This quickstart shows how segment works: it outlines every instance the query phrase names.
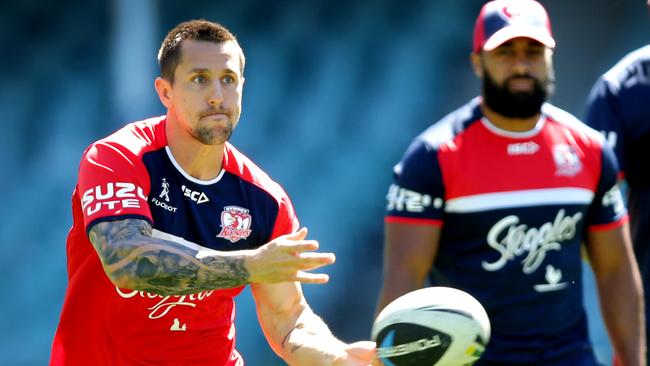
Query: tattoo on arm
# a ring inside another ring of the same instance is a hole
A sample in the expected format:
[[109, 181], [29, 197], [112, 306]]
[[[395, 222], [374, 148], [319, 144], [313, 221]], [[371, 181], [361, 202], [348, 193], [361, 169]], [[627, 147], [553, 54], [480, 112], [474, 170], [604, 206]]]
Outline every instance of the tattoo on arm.
[[294, 344], [289, 352], [294, 353], [304, 345], [300, 343], [298, 344]]
[[[318, 348], [322, 346], [329, 338], [334, 338], [329, 329], [319, 317], [312, 313], [308, 322], [310, 323], [299, 322], [286, 334], [281, 343], [282, 348], [286, 350], [289, 345], [288, 352], [290, 353], [294, 353], [301, 348], [306, 345]], [[292, 338], [291, 336], [294, 332], [298, 332], [298, 334]]]
[[123, 220], [101, 222], [93, 225], [89, 233], [89, 238], [99, 255], [105, 270], [114, 283], [121, 287], [146, 291], [163, 295], [175, 295], [196, 293], [202, 291], [235, 287], [249, 283], [249, 274], [244, 265], [243, 254], [235, 252], [216, 252], [210, 255], [197, 257], [198, 251], [175, 242], [152, 237], [152, 227], [147, 221], [139, 219], [125, 219]]
[[[282, 348], [285, 348], [290, 336], [293, 332], [294, 330], [299, 329], [303, 329], [305, 325], [303, 324], [305, 323], [298, 323], [286, 334], [281, 343]], [[303, 345], [299, 343], [296, 344], [294, 343], [291, 348], [289, 352], [293, 353]]]

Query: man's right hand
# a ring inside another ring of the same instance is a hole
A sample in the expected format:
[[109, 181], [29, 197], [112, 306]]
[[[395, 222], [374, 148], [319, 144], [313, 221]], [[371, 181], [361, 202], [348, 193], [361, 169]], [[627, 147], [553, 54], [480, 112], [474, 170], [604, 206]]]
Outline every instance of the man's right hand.
[[296, 232], [281, 236], [260, 247], [244, 260], [244, 265], [249, 273], [249, 282], [254, 283], [265, 283], [296, 282], [318, 284], [327, 283], [330, 277], [326, 274], [318, 274], [306, 272], [334, 263], [335, 257], [333, 253], [321, 253], [311, 252], [319, 249], [319, 243], [314, 240], [306, 240], [307, 228], [302, 228]]

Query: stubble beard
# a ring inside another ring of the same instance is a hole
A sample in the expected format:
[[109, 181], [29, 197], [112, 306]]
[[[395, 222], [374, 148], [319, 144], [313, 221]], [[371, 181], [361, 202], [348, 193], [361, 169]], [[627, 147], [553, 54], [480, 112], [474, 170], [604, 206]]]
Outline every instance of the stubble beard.
[[220, 124], [215, 126], [201, 125], [196, 128], [192, 130], [192, 136], [197, 140], [205, 145], [219, 145], [223, 144], [229, 140], [233, 130], [233, 123], [229, 120], [224, 124]]

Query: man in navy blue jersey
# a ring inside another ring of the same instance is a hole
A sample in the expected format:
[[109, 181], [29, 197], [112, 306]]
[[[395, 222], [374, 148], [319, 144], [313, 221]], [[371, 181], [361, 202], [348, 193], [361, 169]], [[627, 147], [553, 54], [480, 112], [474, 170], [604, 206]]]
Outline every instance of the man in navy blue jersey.
[[624, 365], [645, 366], [642, 287], [630, 243], [626, 209], [617, 185], [617, 165], [613, 152], [598, 133], [564, 111], [546, 102], [554, 87], [552, 57], [555, 44], [548, 16], [542, 5], [532, 0], [496, 0], [484, 4], [475, 24], [473, 52], [470, 57], [474, 72], [482, 81], [482, 94], [434, 124], [415, 139], [394, 169], [394, 182], [389, 189], [385, 229], [385, 257], [384, 282], [378, 305], [380, 310], [398, 296], [424, 286], [427, 279], [433, 285], [459, 288], [476, 297], [486, 309], [492, 325], [491, 339], [487, 345], [477, 341], [476, 348], [486, 348], [476, 365], [507, 366], [512, 365], [597, 366], [589, 339], [582, 295], [581, 243], [585, 243], [596, 278], [604, 317], [612, 342]]
[[[650, 291], [650, 167], [648, 160], [650, 149], [650, 44], [628, 54], [597, 80], [588, 98], [586, 110], [585, 122], [602, 133], [616, 154], [619, 165], [619, 177], [627, 182], [628, 194], [628, 204], [633, 247], [644, 284], [645, 299], [647, 304]], [[646, 329], [648, 329], [648, 315], [646, 310]]]

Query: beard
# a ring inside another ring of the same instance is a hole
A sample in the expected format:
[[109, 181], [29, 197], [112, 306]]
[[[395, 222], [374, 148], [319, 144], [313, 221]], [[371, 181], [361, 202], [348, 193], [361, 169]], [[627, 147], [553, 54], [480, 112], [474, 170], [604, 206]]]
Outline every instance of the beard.
[[229, 121], [222, 125], [212, 126], [202, 125], [197, 127], [191, 131], [193, 137], [200, 142], [205, 145], [218, 145], [223, 144], [228, 141], [231, 135], [233, 130], [233, 123]]
[[[554, 81], [552, 69], [549, 72], [545, 80], [538, 80], [529, 75], [518, 75], [505, 79], [502, 85], [497, 84], [483, 65], [483, 80], [482, 85], [483, 99], [487, 106], [495, 112], [509, 118], [530, 118], [540, 113], [542, 104], [547, 101], [554, 90]], [[509, 82], [514, 79], [528, 79], [533, 81], [533, 89], [529, 92], [511, 92], [508, 86]]]
[[[233, 112], [224, 108], [214, 108], [201, 112], [198, 116], [198, 120], [194, 127], [190, 131], [191, 135], [198, 141], [205, 145], [219, 145], [223, 144], [229, 140], [236, 124], [236, 120], [233, 120]], [[210, 114], [220, 113], [226, 116], [224, 117], [217, 120], [211, 118]]]

